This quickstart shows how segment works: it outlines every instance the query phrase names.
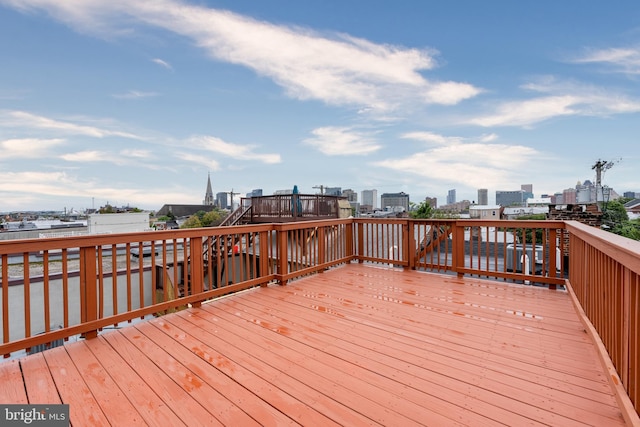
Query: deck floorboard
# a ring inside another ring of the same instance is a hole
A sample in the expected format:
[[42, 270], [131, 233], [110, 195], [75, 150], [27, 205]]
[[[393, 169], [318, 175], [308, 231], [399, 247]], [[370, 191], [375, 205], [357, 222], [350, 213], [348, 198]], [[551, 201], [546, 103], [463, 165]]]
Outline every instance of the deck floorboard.
[[0, 401], [4, 403], [69, 403], [72, 425], [271, 425], [316, 425], [555, 426], [608, 426], [625, 425], [594, 345], [588, 337], [566, 291], [469, 278], [352, 264], [277, 286], [258, 288], [120, 329], [102, 332], [96, 339], [75, 342], [23, 358], [0, 363]]

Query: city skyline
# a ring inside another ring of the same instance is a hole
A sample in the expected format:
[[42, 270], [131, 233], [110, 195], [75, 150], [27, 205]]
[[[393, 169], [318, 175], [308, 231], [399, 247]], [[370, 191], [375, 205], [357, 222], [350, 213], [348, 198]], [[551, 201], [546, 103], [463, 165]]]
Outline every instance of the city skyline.
[[444, 2], [325, 1], [311, 4], [282, 0], [272, 2], [160, 0], [156, 2], [25, 0], [0, 0], [0, 211], [84, 209], [109, 203], [154, 210], [166, 203], [199, 204], [203, 199], [202, 182], [210, 172], [213, 190], [245, 194], [260, 186], [267, 194], [297, 185], [302, 193], [315, 193], [317, 186], [378, 190], [378, 194], [404, 192], [416, 202], [430, 196], [444, 202], [448, 190], [455, 188], [457, 200], [476, 200], [478, 189], [515, 190], [523, 183], [532, 183], [536, 194], [553, 194], [587, 179], [595, 182], [594, 163], [600, 159], [617, 161], [601, 181], [619, 192], [640, 191], [636, 147], [640, 109], [640, 87], [635, 83], [640, 71], [640, 27], [636, 21], [640, 4], [629, 0], [608, 4], [593, 1], [464, 3], [464, 7]]

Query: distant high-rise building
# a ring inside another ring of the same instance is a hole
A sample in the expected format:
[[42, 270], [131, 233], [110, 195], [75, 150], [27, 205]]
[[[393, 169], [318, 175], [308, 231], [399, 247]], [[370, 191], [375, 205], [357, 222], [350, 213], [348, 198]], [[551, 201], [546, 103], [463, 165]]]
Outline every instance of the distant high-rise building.
[[383, 193], [381, 196], [381, 206], [384, 208], [390, 207], [392, 209], [398, 207], [403, 207], [405, 212], [409, 212], [409, 195], [403, 192], [398, 193]]
[[346, 197], [349, 202], [356, 202], [358, 201], [357, 192], [356, 192], [351, 189], [346, 189], [342, 191], [342, 196], [345, 197]]
[[514, 191], [496, 191], [496, 205], [505, 207], [514, 206], [524, 206], [527, 198], [527, 193], [522, 190], [516, 190]]
[[325, 187], [324, 189], [324, 193], [325, 195], [338, 196], [342, 196], [342, 188], [340, 187]]
[[370, 206], [370, 210], [377, 209], [378, 207], [378, 201], [377, 190], [373, 189], [374, 190], [363, 190], [361, 195], [362, 197], [362, 206]]
[[562, 204], [576, 204], [577, 202], [577, 190], [574, 188], [571, 188], [563, 190], [562, 197], [563, 201]]
[[533, 193], [533, 185], [531, 184], [522, 184], [520, 189], [528, 193]]
[[253, 190], [245, 195], [248, 197], [261, 197], [263, 194], [263, 190], [261, 189], [253, 189]]
[[454, 189], [452, 189], [448, 191], [447, 199], [447, 203], [448, 205], [456, 203], [456, 190]]
[[623, 193], [623, 197], [628, 198], [635, 199], [640, 198], [640, 193], [638, 192], [627, 191]]
[[437, 198], [435, 197], [427, 197], [426, 196], [425, 201], [431, 208], [435, 209], [438, 207], [437, 202]]
[[216, 204], [218, 208], [223, 209], [227, 209], [229, 208], [228, 203], [228, 193], [224, 192], [218, 192], [216, 195]]
[[210, 178], [210, 174], [208, 174], [207, 185], [205, 195], [205, 197], [203, 201], [203, 205], [213, 206], [215, 203], [214, 197], [213, 195], [211, 182]]
[[483, 189], [478, 189], [477, 202], [478, 205], [482, 205], [484, 206], [488, 205], [488, 189], [481, 188]]

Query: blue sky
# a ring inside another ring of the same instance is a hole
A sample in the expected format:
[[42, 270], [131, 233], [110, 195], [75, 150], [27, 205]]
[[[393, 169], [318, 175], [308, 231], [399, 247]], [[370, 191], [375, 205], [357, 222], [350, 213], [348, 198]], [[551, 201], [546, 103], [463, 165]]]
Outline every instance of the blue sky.
[[198, 204], [203, 201], [207, 174], [211, 173], [213, 190], [245, 193], [260, 187], [267, 194], [297, 185], [302, 193], [314, 193], [318, 185], [408, 193], [414, 202], [434, 196], [443, 204], [449, 189], [457, 189], [457, 199], [476, 200], [478, 188], [488, 188], [491, 203], [497, 190], [518, 190], [521, 184], [533, 184], [535, 196], [560, 191], [586, 179], [596, 180], [591, 166], [599, 159], [620, 161], [605, 174], [603, 182], [619, 192], [640, 190], [638, 143], [640, 127], [640, 4], [636, 1], [432, 1], [328, 0], [309, 2], [292, 0], [248, 1], [0, 0], [0, 211], [97, 207], [108, 203], [156, 210], [166, 203]]

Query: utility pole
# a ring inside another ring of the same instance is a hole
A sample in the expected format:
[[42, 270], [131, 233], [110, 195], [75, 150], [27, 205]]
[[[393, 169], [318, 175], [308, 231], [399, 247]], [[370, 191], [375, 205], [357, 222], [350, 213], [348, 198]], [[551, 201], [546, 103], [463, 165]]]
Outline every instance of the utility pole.
[[241, 193], [234, 193], [233, 189], [232, 188], [230, 192], [225, 192], [225, 193], [230, 195], [230, 199], [231, 211], [235, 210], [234, 209], [233, 203], [233, 199], [234, 195], [238, 195]]
[[620, 161], [620, 159], [613, 161], [604, 160], [598, 159], [594, 165], [592, 166], [592, 170], [596, 170], [596, 202], [600, 201], [598, 196], [602, 196], [602, 178], [604, 173]]
[[324, 194], [324, 189], [327, 188], [323, 185], [318, 185], [320, 186], [313, 186], [312, 188], [316, 189], [320, 189], [320, 193], [321, 195]]

